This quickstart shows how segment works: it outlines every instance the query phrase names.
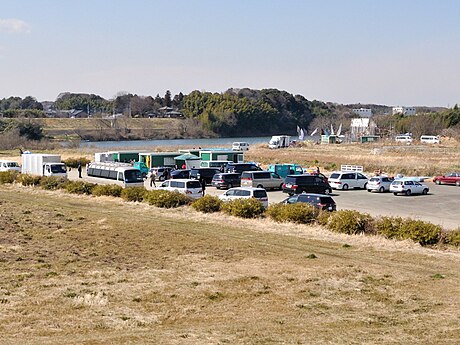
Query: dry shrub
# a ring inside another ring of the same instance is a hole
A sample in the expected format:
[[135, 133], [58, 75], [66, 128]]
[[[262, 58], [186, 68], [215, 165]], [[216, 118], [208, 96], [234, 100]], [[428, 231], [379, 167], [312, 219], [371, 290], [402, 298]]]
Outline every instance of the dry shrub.
[[17, 171], [6, 171], [4, 172], [0, 172], [0, 184], [11, 184], [17, 179], [18, 173]]
[[121, 198], [126, 201], [142, 202], [147, 191], [144, 187], [130, 187], [122, 190], [121, 194]]
[[124, 189], [120, 186], [113, 184], [110, 184], [106, 185], [98, 185], [94, 187], [92, 191], [92, 195], [97, 196], [107, 196], [120, 197], [123, 190]]
[[267, 209], [266, 214], [272, 219], [278, 222], [291, 222], [303, 224], [311, 223], [317, 219], [319, 212], [315, 207], [309, 204], [305, 203], [297, 203], [295, 204], [278, 204], [272, 205]]
[[25, 174], [19, 174], [18, 176], [17, 174], [17, 179], [16, 181], [24, 186], [35, 186], [40, 184], [40, 181], [42, 177], [40, 176]]
[[230, 215], [239, 217], [244, 218], [255, 218], [261, 216], [264, 212], [265, 208], [257, 199], [253, 198], [241, 198], [237, 199], [223, 203], [222, 210], [226, 213]]
[[165, 190], [154, 190], [150, 191], [147, 191], [144, 196], [144, 200], [148, 202], [149, 204], [157, 207], [166, 208], [175, 208], [181, 206], [190, 204], [192, 200], [187, 196], [178, 192], [174, 192]]
[[65, 177], [51, 176], [42, 176], [40, 180], [40, 187], [46, 190], [49, 190], [64, 189], [69, 181]]
[[371, 233], [375, 232], [372, 225], [373, 219], [369, 214], [364, 214], [354, 210], [339, 210], [339, 211], [332, 213], [329, 218], [326, 226], [331, 230], [337, 232], [349, 234]]
[[405, 219], [402, 223], [400, 227], [400, 238], [405, 239], [410, 239], [422, 245], [427, 245], [434, 244], [438, 243], [443, 229], [439, 226], [425, 221], [409, 219]]
[[375, 229], [379, 235], [383, 236], [387, 238], [401, 238], [400, 230], [403, 219], [400, 217], [392, 217], [384, 216], [386, 217], [381, 217], [375, 220], [374, 225]]
[[444, 240], [446, 244], [452, 245], [458, 247], [460, 247], [460, 227], [455, 230], [449, 232], [445, 234], [445, 238]]
[[96, 185], [97, 184], [80, 181], [70, 181], [66, 184], [65, 188], [67, 192], [75, 194], [82, 194], [91, 195], [93, 189]]
[[220, 211], [222, 206], [222, 201], [217, 197], [209, 195], [205, 195], [205, 196], [194, 201], [191, 205], [194, 209], [200, 212], [207, 213], [211, 213]]
[[82, 166], [86, 166], [86, 164], [90, 163], [90, 160], [85, 157], [80, 157], [76, 158], [72, 157], [70, 158], [66, 158], [68, 159], [61, 161], [67, 166], [73, 168], [77, 168], [79, 163]]

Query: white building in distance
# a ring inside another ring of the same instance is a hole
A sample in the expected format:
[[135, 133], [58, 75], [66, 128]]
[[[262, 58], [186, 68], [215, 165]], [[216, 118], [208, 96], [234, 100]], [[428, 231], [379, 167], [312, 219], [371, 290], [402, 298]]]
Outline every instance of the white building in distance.
[[402, 114], [405, 116], [411, 116], [416, 115], [416, 108], [414, 107], [407, 107], [399, 106], [397, 107], [393, 107], [392, 109], [392, 113], [393, 115], [398, 114]]
[[361, 117], [366, 118], [372, 117], [372, 109], [366, 108], [360, 108], [358, 109], [352, 109], [352, 112], [357, 115]]

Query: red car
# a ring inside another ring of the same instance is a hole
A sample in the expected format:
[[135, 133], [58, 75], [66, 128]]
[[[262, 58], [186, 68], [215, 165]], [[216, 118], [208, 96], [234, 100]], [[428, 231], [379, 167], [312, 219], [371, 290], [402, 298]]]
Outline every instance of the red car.
[[453, 172], [455, 173], [450, 173], [446, 175], [441, 176], [437, 176], [433, 178], [433, 182], [434, 182], [439, 185], [444, 184], [455, 184], [456, 186], [460, 186], [460, 172]]

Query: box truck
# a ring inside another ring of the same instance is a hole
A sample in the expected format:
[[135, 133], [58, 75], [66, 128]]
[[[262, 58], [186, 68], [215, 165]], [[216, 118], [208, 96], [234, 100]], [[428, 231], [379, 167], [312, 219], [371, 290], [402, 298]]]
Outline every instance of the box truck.
[[269, 142], [269, 148], [272, 149], [289, 147], [290, 143], [291, 143], [290, 136], [284, 135], [280, 135], [278, 136], [272, 136], [271, 140]]
[[22, 167], [21, 171], [23, 174], [27, 174], [43, 176], [58, 176], [67, 177], [67, 170], [65, 164], [61, 162], [61, 155], [45, 154], [22, 154]]

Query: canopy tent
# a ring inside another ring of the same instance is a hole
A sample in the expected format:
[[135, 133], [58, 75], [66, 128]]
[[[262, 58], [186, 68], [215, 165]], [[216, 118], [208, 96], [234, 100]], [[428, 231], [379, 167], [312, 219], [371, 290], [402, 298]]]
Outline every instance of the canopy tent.
[[174, 158], [176, 160], [183, 160], [181, 161], [190, 160], [201, 160], [201, 158], [193, 154], [187, 153], [185, 153], [181, 155]]

